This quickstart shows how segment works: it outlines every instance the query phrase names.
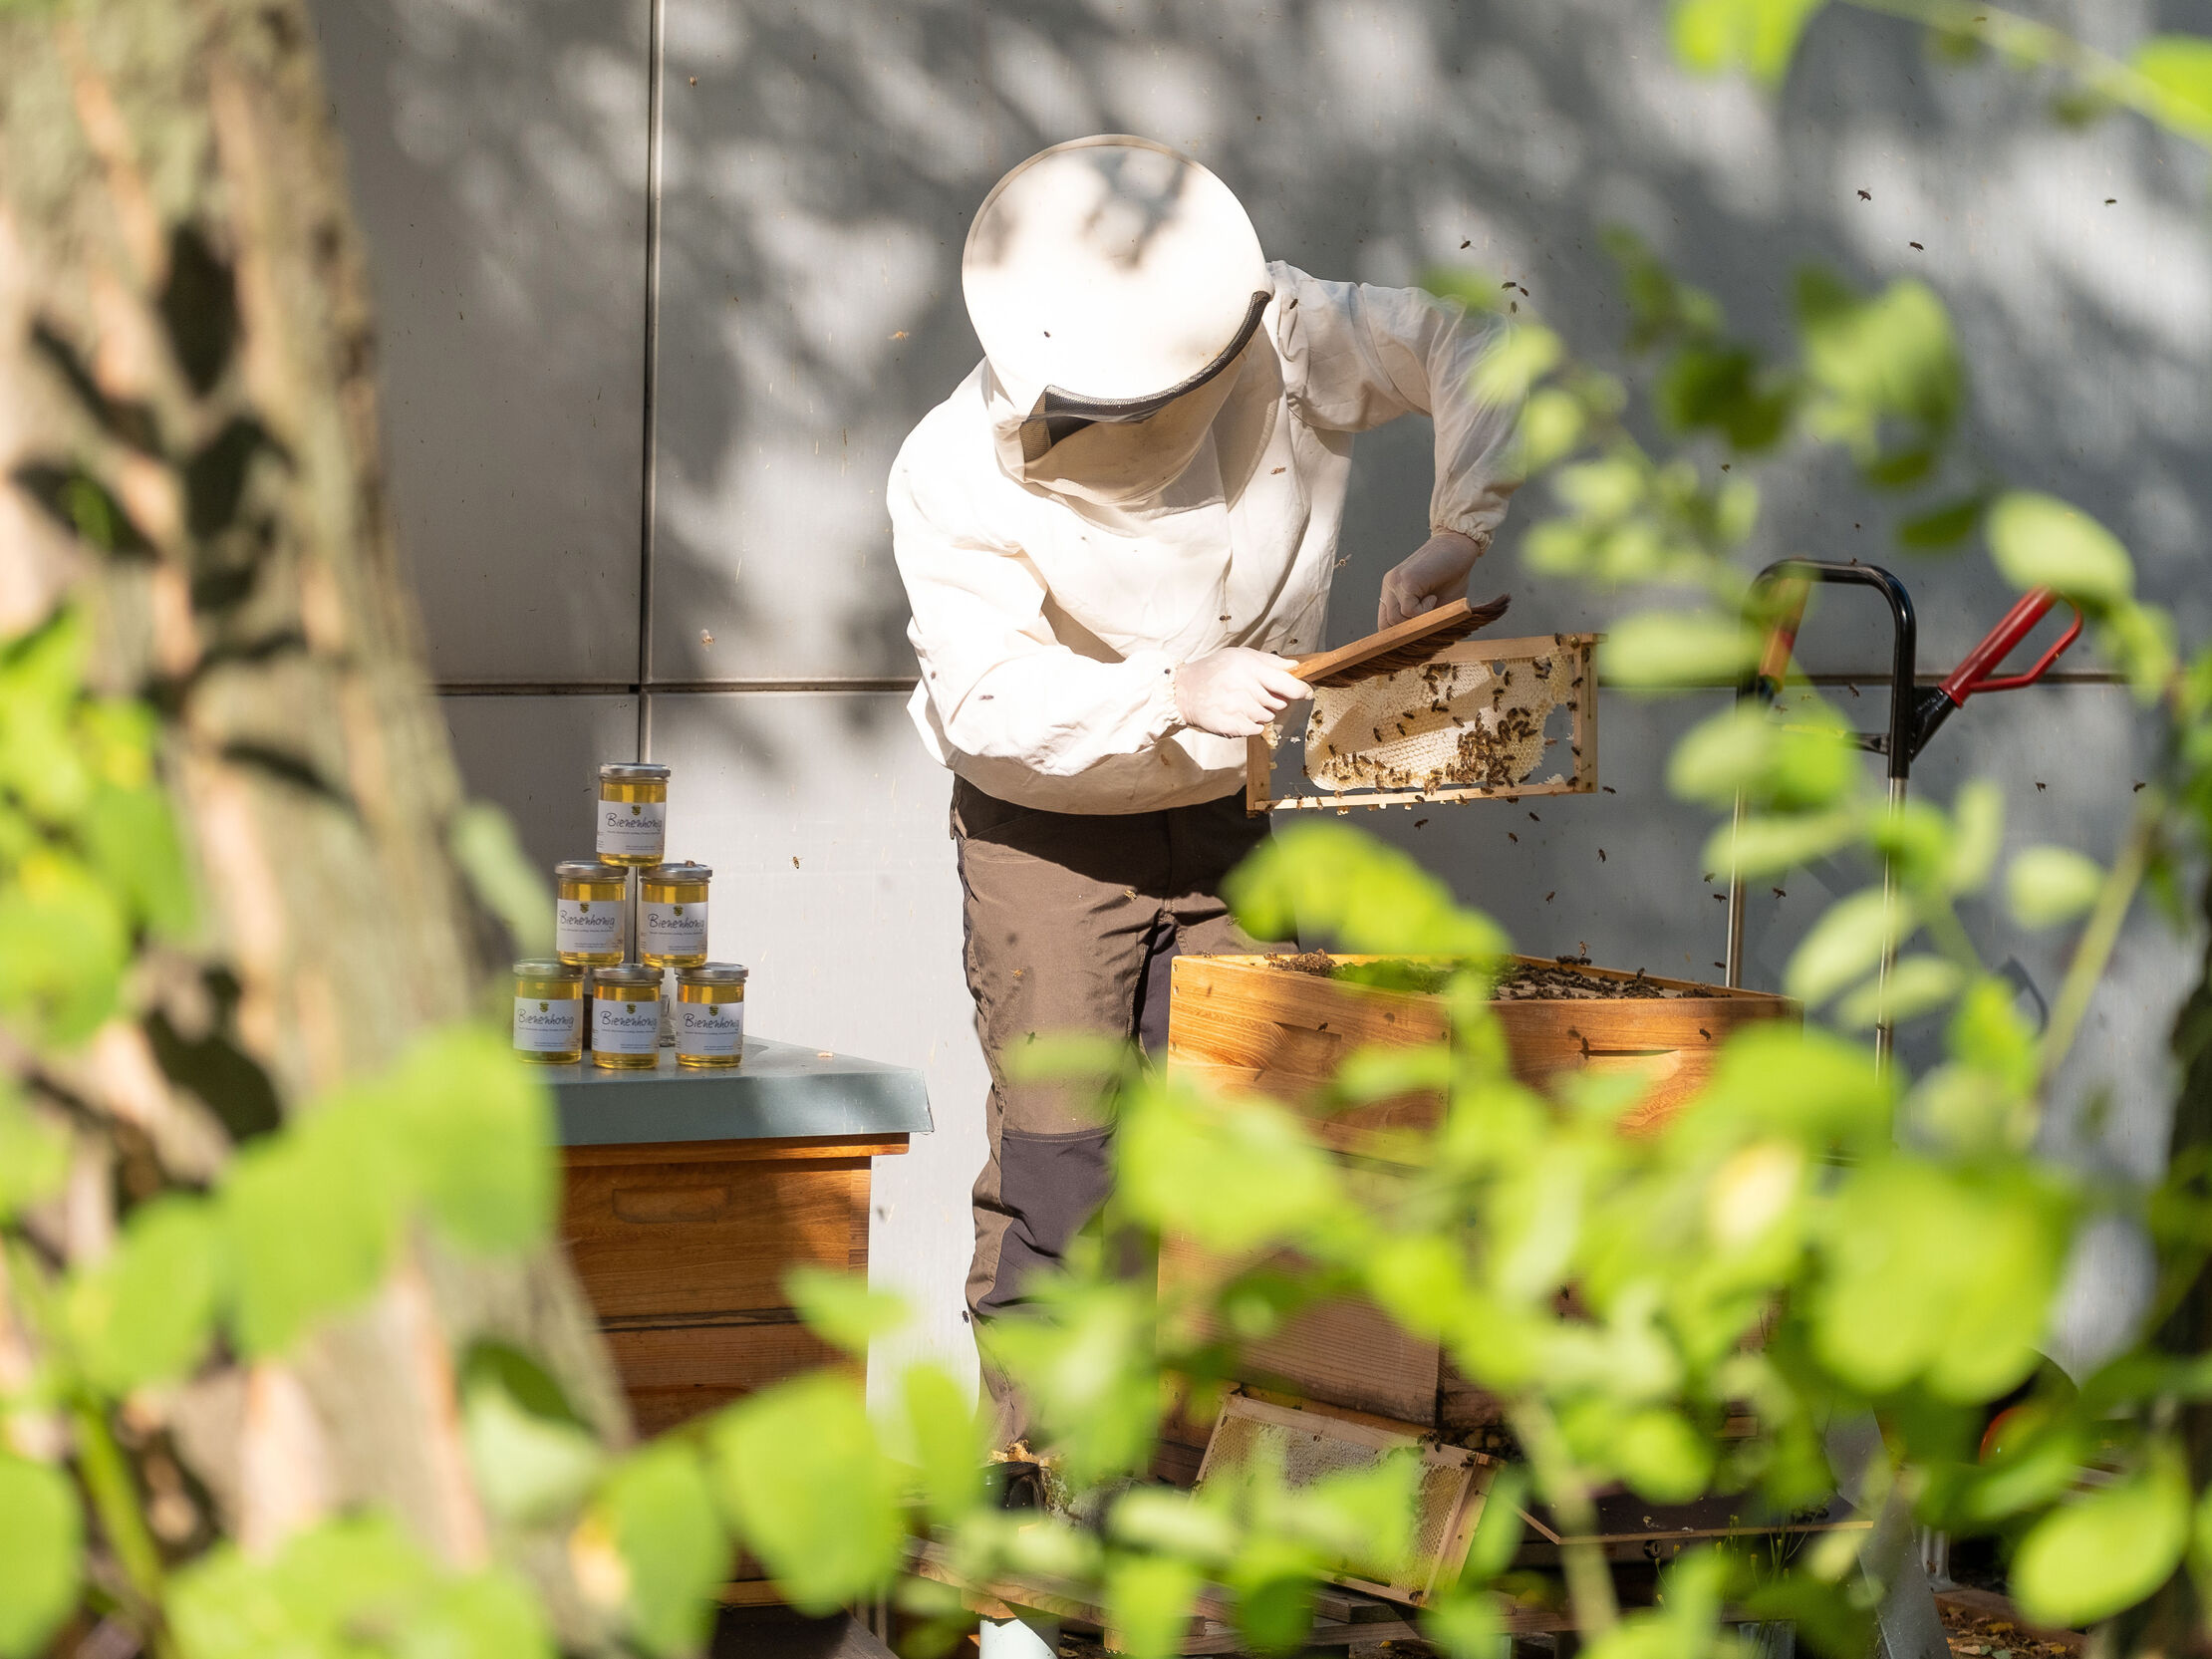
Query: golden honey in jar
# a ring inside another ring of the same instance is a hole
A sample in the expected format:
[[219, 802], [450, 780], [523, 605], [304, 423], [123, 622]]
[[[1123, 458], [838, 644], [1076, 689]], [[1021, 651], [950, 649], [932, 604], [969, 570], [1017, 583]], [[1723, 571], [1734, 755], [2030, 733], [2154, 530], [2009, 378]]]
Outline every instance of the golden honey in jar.
[[666, 863], [641, 874], [640, 961], [658, 967], [681, 967], [704, 964], [708, 951], [707, 914], [710, 868], [695, 863]]
[[662, 970], [637, 964], [622, 964], [593, 970], [592, 1027], [592, 1055], [595, 1066], [610, 1069], [650, 1069], [658, 1064]]
[[512, 1046], [525, 1061], [542, 1064], [574, 1064], [581, 1059], [584, 1027], [583, 969], [556, 960], [533, 960], [515, 963]]
[[591, 967], [619, 964], [624, 958], [623, 922], [626, 909], [627, 872], [618, 866], [594, 860], [562, 862], [556, 866], [556, 953], [563, 963]]
[[694, 1068], [730, 1067], [740, 1063], [742, 1056], [745, 983], [749, 969], [739, 965], [709, 963], [677, 968], [677, 998], [674, 1008], [678, 1065]]
[[600, 860], [613, 865], [648, 867], [662, 863], [666, 855], [666, 817], [671, 767], [649, 763], [612, 763], [599, 767], [599, 797], [596, 848]]

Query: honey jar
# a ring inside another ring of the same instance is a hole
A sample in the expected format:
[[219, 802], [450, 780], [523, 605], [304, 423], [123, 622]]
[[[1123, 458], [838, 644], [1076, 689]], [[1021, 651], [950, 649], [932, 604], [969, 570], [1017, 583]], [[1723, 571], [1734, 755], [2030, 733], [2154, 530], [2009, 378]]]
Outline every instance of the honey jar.
[[583, 1037], [583, 969], [556, 960], [530, 960], [514, 964], [513, 1047], [528, 1063], [567, 1064], [581, 1060]]
[[671, 767], [649, 763], [612, 763], [599, 767], [599, 811], [596, 848], [600, 860], [613, 865], [646, 867], [660, 864], [665, 858], [668, 790]]
[[616, 965], [624, 960], [623, 920], [626, 908], [627, 874], [622, 867], [593, 860], [562, 862], [556, 866], [556, 953], [562, 962], [576, 966]]
[[708, 950], [707, 911], [709, 884], [712, 872], [707, 866], [691, 863], [666, 863], [641, 874], [640, 961], [658, 967], [695, 966], [706, 962]]
[[692, 1068], [730, 1067], [742, 1062], [745, 981], [749, 970], [739, 965], [709, 963], [677, 968], [678, 985], [675, 1012], [677, 1059], [681, 1066]]
[[651, 1069], [658, 1064], [662, 970], [637, 964], [624, 964], [593, 969], [592, 1050], [594, 1066], [610, 1069]]

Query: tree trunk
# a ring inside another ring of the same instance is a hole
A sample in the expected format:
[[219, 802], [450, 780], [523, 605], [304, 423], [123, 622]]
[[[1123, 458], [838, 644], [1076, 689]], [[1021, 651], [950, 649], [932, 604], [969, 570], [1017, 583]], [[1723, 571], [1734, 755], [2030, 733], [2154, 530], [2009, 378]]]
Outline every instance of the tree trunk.
[[[19, 640], [68, 607], [89, 626], [88, 681], [101, 695], [139, 700], [160, 720], [159, 762], [199, 894], [198, 919], [185, 944], [137, 945], [121, 1013], [65, 1053], [0, 1031], [0, 1062], [76, 1129], [76, 1168], [43, 1240], [64, 1260], [97, 1260], [112, 1239], [118, 1204], [209, 1181], [235, 1146], [344, 1081], [386, 1067], [417, 1033], [482, 1011], [496, 927], [465, 885], [448, 843], [460, 796], [385, 500], [365, 264], [305, 9], [297, 0], [19, 0], [0, 7], [0, 642]], [[556, 1250], [514, 1265], [463, 1264], [419, 1241], [373, 1304], [309, 1341], [293, 1363], [215, 1369], [158, 1411], [136, 1401], [119, 1430], [147, 1493], [175, 1484], [155, 1463], [175, 1451], [214, 1499], [220, 1528], [260, 1543], [360, 1500], [390, 1504], [444, 1560], [480, 1562], [488, 1540], [455, 1426], [450, 1355], [487, 1332], [535, 1352], [610, 1442], [628, 1438], [627, 1422], [590, 1318]], [[170, 1542], [208, 1534], [171, 1517]]]

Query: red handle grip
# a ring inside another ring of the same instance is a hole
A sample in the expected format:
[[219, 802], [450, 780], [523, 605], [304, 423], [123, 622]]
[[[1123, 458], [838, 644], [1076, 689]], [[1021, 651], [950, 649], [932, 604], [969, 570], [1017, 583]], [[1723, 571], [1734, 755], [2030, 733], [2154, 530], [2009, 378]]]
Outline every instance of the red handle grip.
[[1764, 700], [1771, 703], [1778, 697], [1794, 655], [1796, 641], [1811, 592], [1812, 583], [1802, 576], [1783, 575], [1775, 585], [1775, 609], [1755, 679], [1756, 690]]
[[2031, 633], [2058, 600], [2048, 588], [2037, 588], [2025, 594], [1941, 685], [1941, 691], [1955, 704], [1962, 704], [1973, 693], [2021, 689], [2038, 683], [2080, 634], [2084, 622], [2078, 608], [2074, 608], [2074, 620], [2067, 632], [2026, 673], [2000, 677], [1993, 674], [2017, 646]]

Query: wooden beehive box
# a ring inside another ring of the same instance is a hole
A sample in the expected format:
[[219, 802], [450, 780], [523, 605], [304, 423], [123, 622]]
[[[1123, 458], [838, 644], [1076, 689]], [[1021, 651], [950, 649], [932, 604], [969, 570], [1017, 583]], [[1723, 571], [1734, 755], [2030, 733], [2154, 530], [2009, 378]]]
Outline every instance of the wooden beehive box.
[[[1382, 989], [1285, 968], [1257, 956], [1179, 958], [1174, 964], [1168, 1067], [1231, 1092], [1253, 1092], [1304, 1109], [1333, 1077], [1343, 1055], [1366, 1044], [1421, 1045], [1446, 1040], [1449, 1023], [1439, 997], [1424, 992]], [[1649, 1132], [1682, 1106], [1711, 1075], [1719, 1047], [1732, 1031], [1751, 1021], [1799, 1017], [1798, 1004], [1780, 996], [1575, 965], [1580, 975], [1640, 987], [1619, 997], [1532, 997], [1496, 1003], [1515, 1076], [1540, 1091], [1576, 1074], [1626, 1074], [1644, 1080], [1645, 1092], [1621, 1121], [1628, 1133]], [[1453, 1373], [1437, 1344], [1412, 1337], [1365, 1300], [1343, 1298], [1310, 1308], [1275, 1336], [1246, 1348], [1241, 1381], [1418, 1426], [1460, 1431], [1490, 1419], [1490, 1402]], [[1342, 1155], [1373, 1153], [1376, 1130], [1435, 1128], [1444, 1103], [1434, 1094], [1414, 1094], [1357, 1109], [1310, 1114], [1319, 1137]], [[1169, 1239], [1161, 1249], [1162, 1290], [1222, 1270], [1185, 1242]], [[1514, 962], [1541, 971], [1557, 965], [1519, 957]]]

